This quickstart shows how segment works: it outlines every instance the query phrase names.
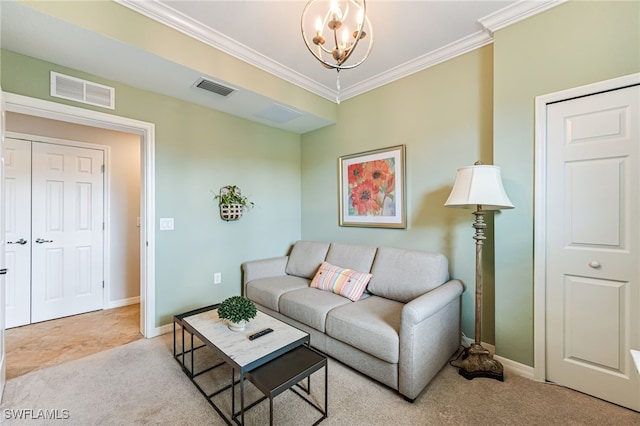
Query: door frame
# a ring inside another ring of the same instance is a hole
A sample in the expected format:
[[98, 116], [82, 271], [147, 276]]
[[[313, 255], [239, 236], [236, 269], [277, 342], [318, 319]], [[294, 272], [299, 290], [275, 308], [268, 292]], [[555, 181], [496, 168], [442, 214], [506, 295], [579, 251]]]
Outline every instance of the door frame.
[[535, 97], [535, 102], [534, 175], [534, 300], [534, 380], [541, 381], [546, 381], [546, 329], [545, 325], [546, 313], [546, 213], [547, 130], [547, 105], [549, 104], [640, 84], [640, 73], [628, 75], [590, 84]]
[[104, 161], [103, 182], [103, 219], [104, 225], [103, 232], [103, 271], [102, 278], [104, 282], [102, 298], [102, 309], [109, 309], [109, 296], [111, 287], [111, 280], [110, 271], [111, 261], [110, 257], [111, 249], [111, 241], [110, 234], [111, 226], [109, 213], [111, 204], [110, 190], [111, 174], [111, 146], [72, 140], [50, 137], [19, 132], [5, 131], [5, 139], [9, 138], [22, 140], [30, 142], [37, 142], [70, 147], [90, 149], [102, 152]]
[[141, 135], [141, 199], [140, 268], [140, 331], [147, 339], [161, 334], [161, 327], [156, 327], [155, 322], [155, 124], [119, 116], [6, 92], [4, 92], [6, 111], [94, 127]]

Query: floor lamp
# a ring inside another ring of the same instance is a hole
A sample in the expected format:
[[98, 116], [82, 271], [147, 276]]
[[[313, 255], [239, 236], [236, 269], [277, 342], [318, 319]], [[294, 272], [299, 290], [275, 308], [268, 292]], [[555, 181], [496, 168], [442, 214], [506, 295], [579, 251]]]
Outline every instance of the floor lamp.
[[488, 377], [503, 381], [503, 367], [501, 363], [493, 358], [490, 352], [481, 345], [481, 321], [482, 281], [482, 252], [483, 242], [486, 238], [484, 232], [486, 225], [484, 221], [484, 211], [491, 210], [509, 209], [514, 207], [507, 195], [502, 184], [500, 167], [491, 165], [483, 165], [478, 161], [472, 166], [462, 167], [457, 170], [457, 174], [453, 189], [445, 204], [446, 207], [463, 208], [476, 208], [473, 226], [476, 230], [473, 237], [476, 242], [475, 297], [475, 341], [463, 353], [461, 362], [457, 365], [459, 369], [459, 374], [469, 380], [478, 377]]

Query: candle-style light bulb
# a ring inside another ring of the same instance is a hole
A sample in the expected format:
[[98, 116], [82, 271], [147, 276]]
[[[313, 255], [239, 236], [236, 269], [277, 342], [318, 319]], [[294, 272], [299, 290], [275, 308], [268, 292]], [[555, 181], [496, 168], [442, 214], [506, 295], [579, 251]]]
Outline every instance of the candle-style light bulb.
[[332, 14], [332, 18], [336, 20], [341, 20], [342, 18], [342, 13], [338, 5], [338, 1], [336, 0], [331, 0], [330, 9]]
[[322, 31], [322, 21], [320, 17], [318, 17], [316, 21], [315, 30], [316, 28], [316, 34], [319, 35]]

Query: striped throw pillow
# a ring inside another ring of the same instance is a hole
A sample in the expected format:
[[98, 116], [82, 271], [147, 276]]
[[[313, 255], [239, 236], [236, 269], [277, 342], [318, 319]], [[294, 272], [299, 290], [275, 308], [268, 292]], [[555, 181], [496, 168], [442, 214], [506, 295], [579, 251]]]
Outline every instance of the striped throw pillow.
[[372, 275], [368, 273], [361, 273], [350, 269], [342, 268], [333, 265], [325, 261], [322, 263], [311, 282], [310, 286], [322, 290], [330, 291], [334, 293], [348, 298], [353, 301], [358, 301], [362, 295]]

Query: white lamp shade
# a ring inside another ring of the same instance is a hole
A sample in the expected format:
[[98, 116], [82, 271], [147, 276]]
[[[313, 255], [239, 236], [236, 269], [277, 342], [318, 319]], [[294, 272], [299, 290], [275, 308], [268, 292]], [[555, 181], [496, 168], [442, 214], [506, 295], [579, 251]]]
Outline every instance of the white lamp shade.
[[476, 165], [459, 168], [457, 174], [453, 189], [444, 205], [448, 207], [467, 208], [474, 208], [479, 205], [485, 210], [497, 210], [514, 208], [505, 191], [502, 183], [500, 167], [492, 165]]

